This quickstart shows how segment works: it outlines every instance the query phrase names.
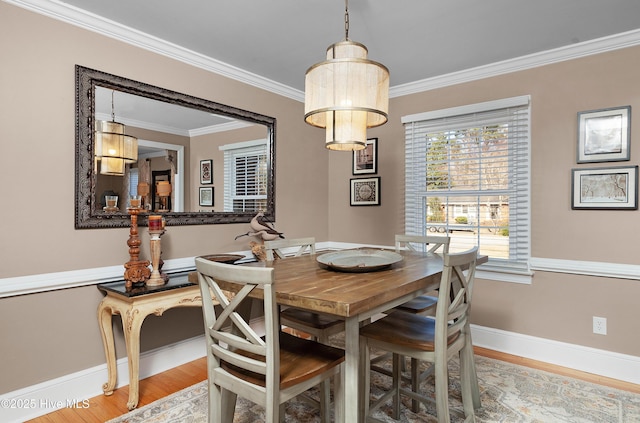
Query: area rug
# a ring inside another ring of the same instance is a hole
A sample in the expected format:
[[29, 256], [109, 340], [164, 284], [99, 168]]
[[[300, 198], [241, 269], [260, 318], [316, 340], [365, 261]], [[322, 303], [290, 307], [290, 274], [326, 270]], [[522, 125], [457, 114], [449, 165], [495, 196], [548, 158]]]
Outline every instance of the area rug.
[[[476, 356], [477, 371], [481, 393], [482, 406], [476, 413], [476, 422], [494, 422], [517, 423], [521, 422], [586, 423], [604, 422], [623, 423], [640, 422], [640, 395], [545, 372], [484, 357]], [[175, 423], [192, 422], [203, 423], [207, 421], [207, 382], [204, 381], [108, 422], [113, 423]], [[319, 422], [319, 413], [304, 402], [294, 399], [286, 404], [286, 422], [296, 423]], [[233, 423], [264, 423], [264, 408], [239, 397]], [[422, 405], [420, 413], [410, 412], [410, 400], [403, 399], [404, 405], [401, 416], [401, 422], [411, 423], [424, 422], [437, 422], [435, 407]], [[458, 363], [454, 360], [450, 363], [450, 408], [462, 413], [458, 380]], [[372, 371], [372, 399], [381, 395], [390, 385], [390, 378]], [[389, 418], [391, 403], [377, 411], [375, 417], [383, 421], [394, 421]], [[433, 379], [426, 379], [421, 389], [433, 396]], [[462, 418], [452, 414], [452, 422], [461, 422]], [[390, 368], [390, 359], [381, 364]]]

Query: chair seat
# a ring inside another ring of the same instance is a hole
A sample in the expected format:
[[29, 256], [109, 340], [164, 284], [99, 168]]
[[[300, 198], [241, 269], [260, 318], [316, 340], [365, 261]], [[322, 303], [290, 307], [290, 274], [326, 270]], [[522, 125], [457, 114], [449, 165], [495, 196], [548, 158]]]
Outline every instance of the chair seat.
[[424, 295], [415, 298], [404, 303], [396, 307], [396, 309], [407, 312], [417, 314], [422, 314], [428, 310], [434, 307], [437, 303], [438, 298], [433, 296]]
[[[310, 379], [344, 362], [344, 350], [281, 332], [280, 337], [280, 389], [282, 390]], [[241, 369], [222, 361], [221, 367], [235, 376], [261, 386], [266, 386], [264, 375]], [[241, 355], [258, 360], [264, 361], [264, 357], [243, 351]]]
[[295, 325], [298, 327], [311, 327], [316, 329], [325, 330], [337, 325], [344, 325], [344, 321], [333, 316], [321, 314], [295, 308], [287, 308], [280, 313], [280, 317], [283, 324]]
[[[400, 311], [394, 311], [386, 316], [360, 329], [360, 335], [368, 338], [372, 340], [424, 351], [434, 351], [435, 329], [435, 319], [428, 317]], [[448, 345], [454, 343], [459, 336], [457, 332], [448, 337]]]

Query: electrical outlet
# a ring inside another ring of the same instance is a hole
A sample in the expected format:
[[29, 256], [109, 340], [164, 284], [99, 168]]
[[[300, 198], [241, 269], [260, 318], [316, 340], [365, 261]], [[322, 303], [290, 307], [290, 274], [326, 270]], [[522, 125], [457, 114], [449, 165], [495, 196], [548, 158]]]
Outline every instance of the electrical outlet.
[[593, 333], [596, 334], [606, 335], [607, 333], [607, 319], [603, 317], [601, 317], [593, 316]]

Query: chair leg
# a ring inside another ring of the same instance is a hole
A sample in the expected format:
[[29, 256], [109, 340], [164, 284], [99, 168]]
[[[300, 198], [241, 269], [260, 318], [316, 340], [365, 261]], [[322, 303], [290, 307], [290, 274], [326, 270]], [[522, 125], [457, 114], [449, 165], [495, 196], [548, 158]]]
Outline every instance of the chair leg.
[[474, 382], [478, 381], [472, 376], [475, 372], [475, 367], [473, 364], [473, 355], [468, 355], [468, 345], [465, 345], [460, 352], [460, 379], [461, 393], [464, 413], [466, 418], [465, 422], [474, 422], [475, 420], [474, 410], [475, 406], [474, 401]]
[[435, 387], [436, 407], [437, 417], [439, 423], [449, 423], [450, 419], [448, 403], [448, 374], [446, 358], [446, 352], [443, 356], [442, 363], [436, 356], [436, 361], [434, 364], [435, 368], [434, 372], [435, 380]]
[[233, 392], [216, 386], [218, 393], [220, 402], [216, 402], [216, 407], [219, 403], [220, 412], [220, 423], [232, 423], [233, 421], [237, 396], [238, 395]]
[[[420, 381], [419, 360], [415, 359], [416, 358], [411, 358], [411, 385], [412, 391], [417, 393], [419, 390]], [[412, 399], [412, 406], [411, 408], [414, 413], [418, 413], [420, 410], [420, 402], [416, 399]]]
[[319, 389], [320, 403], [320, 407], [321, 421], [324, 423], [330, 423], [331, 419], [330, 410], [331, 406], [330, 395], [330, 378], [321, 383]]
[[403, 356], [393, 353], [393, 362], [392, 366], [393, 372], [392, 388], [393, 394], [393, 407], [392, 414], [393, 418], [397, 420], [399, 419], [401, 399], [400, 394], [401, 372], [401, 365], [400, 360], [405, 358]]
[[[330, 379], [327, 379], [321, 383], [319, 389], [321, 423], [330, 423], [331, 419], [330, 410], [331, 405], [330, 394]], [[323, 334], [314, 339], [321, 343], [328, 345], [329, 343], [329, 337]]]

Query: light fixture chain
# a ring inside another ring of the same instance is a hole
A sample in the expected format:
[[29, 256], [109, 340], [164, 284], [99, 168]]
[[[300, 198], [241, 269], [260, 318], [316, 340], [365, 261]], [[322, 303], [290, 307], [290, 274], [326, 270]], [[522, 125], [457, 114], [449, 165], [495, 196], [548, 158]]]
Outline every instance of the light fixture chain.
[[348, 4], [348, 0], [345, 0], [345, 40], [349, 40], [349, 19]]
[[111, 104], [112, 112], [112, 121], [115, 122], [115, 115], [114, 100], [114, 96], [115, 90], [112, 90], [112, 100]]

